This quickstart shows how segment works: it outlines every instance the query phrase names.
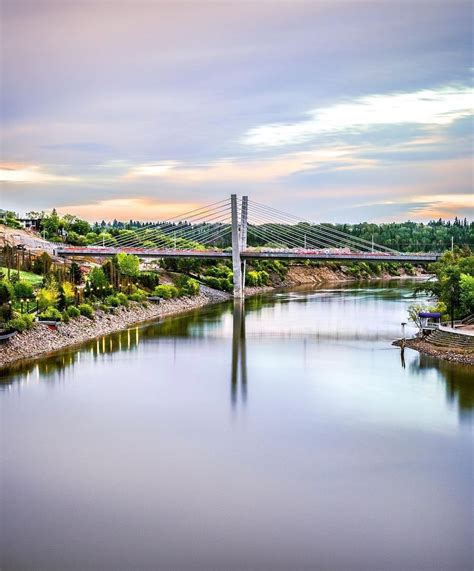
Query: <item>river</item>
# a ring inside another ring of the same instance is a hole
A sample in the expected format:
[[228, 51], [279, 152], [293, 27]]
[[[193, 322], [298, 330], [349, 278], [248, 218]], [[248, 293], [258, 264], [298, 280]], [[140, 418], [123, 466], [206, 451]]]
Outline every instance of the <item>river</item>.
[[246, 300], [244, 310], [227, 303], [118, 333], [44, 359], [4, 370], [0, 392], [2, 419], [2, 569], [227, 570], [467, 570], [472, 568], [473, 446], [474, 382], [468, 368], [392, 347], [390, 342], [400, 335], [408, 304], [412, 302], [409, 282], [383, 282], [276, 292]]

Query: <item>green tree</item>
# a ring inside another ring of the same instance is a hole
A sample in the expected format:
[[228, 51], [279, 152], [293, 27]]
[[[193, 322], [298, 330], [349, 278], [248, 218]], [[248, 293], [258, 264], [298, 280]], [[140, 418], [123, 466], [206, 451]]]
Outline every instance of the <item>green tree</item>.
[[461, 274], [460, 281], [460, 308], [462, 316], [468, 315], [474, 313], [474, 275]]
[[15, 295], [17, 299], [27, 299], [33, 297], [34, 292], [33, 287], [30, 283], [24, 280], [21, 280], [14, 284], [14, 289]]
[[45, 310], [49, 307], [56, 307], [58, 304], [60, 299], [60, 295], [58, 287], [55, 281], [51, 281], [49, 285], [39, 290], [37, 297], [38, 305], [41, 310]]
[[134, 255], [130, 254], [123, 253], [119, 253], [116, 257], [118, 267], [122, 275], [129, 277], [136, 277], [139, 273], [140, 262], [138, 257]]

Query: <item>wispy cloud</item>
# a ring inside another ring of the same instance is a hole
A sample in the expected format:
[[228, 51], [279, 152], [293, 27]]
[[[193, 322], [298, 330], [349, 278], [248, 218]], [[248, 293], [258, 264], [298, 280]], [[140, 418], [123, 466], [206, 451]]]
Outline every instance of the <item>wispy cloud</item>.
[[124, 175], [124, 179], [136, 179], [144, 177], [155, 177], [164, 178], [179, 184], [188, 184], [208, 182], [268, 182], [287, 177], [301, 172], [323, 168], [337, 170], [371, 168], [377, 163], [374, 159], [361, 158], [357, 157], [357, 147], [333, 145], [322, 149], [313, 149], [306, 151], [286, 153], [264, 158], [256, 157], [224, 158], [202, 164], [187, 163], [176, 161], [170, 161], [139, 165], [132, 168]]
[[241, 141], [243, 144], [263, 147], [271, 147], [305, 143], [320, 134], [354, 130], [364, 130], [383, 125], [417, 124], [422, 125], [448, 125], [456, 120], [473, 113], [472, 90], [464, 85], [455, 85], [404, 93], [375, 94], [357, 98], [350, 102], [336, 104], [311, 110], [307, 114], [308, 118], [291, 123], [275, 123], [258, 126], [247, 131]]
[[0, 182], [5, 183], [34, 183], [38, 184], [60, 182], [75, 182], [79, 180], [77, 177], [59, 175], [50, 172], [43, 167], [36, 165], [6, 164], [0, 166]]

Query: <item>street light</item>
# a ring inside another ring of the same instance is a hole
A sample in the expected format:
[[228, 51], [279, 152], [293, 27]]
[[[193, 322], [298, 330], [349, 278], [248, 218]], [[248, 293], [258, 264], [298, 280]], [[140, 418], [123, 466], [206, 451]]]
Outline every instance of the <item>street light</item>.
[[404, 341], [405, 339], [405, 327], [407, 324], [406, 322], [402, 322], [401, 324], [402, 328], [402, 337]]

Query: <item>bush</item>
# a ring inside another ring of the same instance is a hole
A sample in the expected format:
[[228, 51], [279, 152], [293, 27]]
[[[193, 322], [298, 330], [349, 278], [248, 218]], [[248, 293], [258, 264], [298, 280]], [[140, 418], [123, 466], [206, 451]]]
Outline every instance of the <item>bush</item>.
[[128, 296], [131, 301], [140, 302], [146, 300], [147, 294], [144, 290], [138, 290]]
[[48, 306], [43, 312], [39, 314], [39, 318], [43, 320], [50, 320], [61, 321], [62, 317], [62, 315], [60, 311], [56, 308], [52, 306]]
[[57, 305], [59, 301], [59, 291], [55, 285], [51, 285], [50, 287], [46, 287], [39, 290], [38, 295], [38, 302], [39, 308], [44, 310], [49, 307], [53, 307]]
[[67, 307], [75, 301], [75, 293], [74, 286], [69, 282], [65, 282], [62, 284], [61, 291], [61, 297], [65, 306]]
[[169, 285], [160, 285], [155, 288], [154, 292], [153, 292], [155, 296], [165, 299], [169, 299], [178, 297], [179, 295], [179, 291], [175, 286]]
[[195, 279], [182, 275], [176, 277], [175, 284], [179, 291], [179, 295], [193, 296], [198, 295], [200, 290], [199, 283]]
[[254, 287], [263, 286], [268, 285], [269, 281], [269, 273], [264, 270], [259, 271], [251, 270], [246, 273], [246, 285]]
[[14, 290], [15, 296], [19, 299], [28, 298], [33, 297], [34, 292], [33, 287], [29, 282], [22, 280], [15, 282], [14, 286]]
[[2, 323], [9, 322], [13, 317], [13, 310], [11, 304], [7, 303], [5, 303], [0, 305], [0, 323]]
[[157, 274], [152, 272], [144, 272], [139, 275], [137, 279], [138, 283], [143, 287], [151, 291], [159, 285], [159, 278]]
[[115, 295], [111, 295], [105, 298], [105, 302], [108, 306], [117, 307], [120, 305], [120, 302], [117, 296]]
[[125, 293], [120, 292], [116, 294], [116, 298], [118, 299], [120, 305], [122, 305], [126, 307], [128, 307], [129, 303], [128, 304], [128, 299]]
[[40, 256], [34, 259], [32, 267], [33, 272], [40, 275], [46, 275], [50, 272], [53, 261], [51, 257], [47, 252], [43, 252]]
[[1, 280], [3, 281], [0, 281], [0, 304], [4, 304], [9, 302], [13, 300], [14, 296], [14, 289], [13, 285], [9, 282], [5, 280]]
[[91, 319], [93, 316], [94, 311], [92, 306], [90, 304], [84, 303], [78, 306], [81, 315], [87, 317]]
[[230, 292], [234, 289], [233, 288], [232, 273], [227, 278], [221, 277], [223, 278], [219, 278], [212, 276], [204, 276], [203, 279], [208, 286], [214, 289]]
[[102, 267], [93, 267], [89, 273], [88, 278], [88, 282], [93, 289], [96, 290], [99, 288], [108, 287], [109, 284], [106, 276], [104, 271]]
[[70, 318], [76, 318], [80, 316], [80, 311], [77, 307], [73, 306], [71, 306], [67, 309], [67, 313]]
[[34, 316], [29, 314], [25, 314], [23, 315], [19, 315], [14, 318], [8, 322], [8, 326], [13, 329], [19, 332], [22, 332], [29, 329], [33, 326], [34, 320]]

